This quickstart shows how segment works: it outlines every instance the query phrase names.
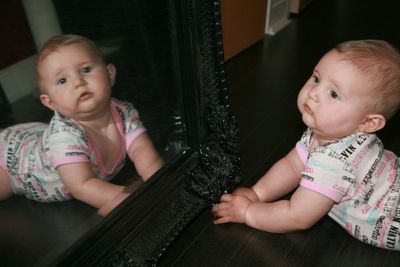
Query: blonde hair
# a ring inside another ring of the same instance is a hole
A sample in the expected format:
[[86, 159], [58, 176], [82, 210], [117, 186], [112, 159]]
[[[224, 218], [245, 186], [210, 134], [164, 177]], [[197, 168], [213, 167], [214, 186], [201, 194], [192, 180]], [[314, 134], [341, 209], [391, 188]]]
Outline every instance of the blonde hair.
[[41, 79], [39, 71], [40, 64], [47, 56], [56, 51], [60, 48], [66, 46], [74, 44], [81, 44], [87, 47], [89, 51], [90, 51], [99, 59], [105, 64], [106, 62], [105, 56], [98, 46], [90, 39], [83, 36], [71, 34], [66, 34], [64, 35], [60, 35], [54, 36], [47, 40], [43, 45], [38, 54], [36, 62], [36, 74], [40, 89], [40, 90], [44, 91], [41, 85]]
[[400, 102], [400, 52], [387, 42], [380, 40], [356, 40], [354, 41], [348, 41], [337, 45], [333, 50], [339, 53], [343, 58], [343, 60], [349, 60], [364, 75], [368, 78], [372, 85], [372, 91], [369, 103], [371, 106], [371, 111], [382, 115], [387, 119], [391, 118], [399, 108]]

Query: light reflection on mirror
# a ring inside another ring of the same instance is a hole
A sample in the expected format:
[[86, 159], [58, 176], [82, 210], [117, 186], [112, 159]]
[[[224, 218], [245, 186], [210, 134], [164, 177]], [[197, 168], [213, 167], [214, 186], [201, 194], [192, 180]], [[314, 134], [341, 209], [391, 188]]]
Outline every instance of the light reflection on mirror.
[[[40, 103], [34, 67], [37, 51], [48, 38], [54, 35], [73, 33], [85, 36], [93, 40], [102, 49], [109, 63], [113, 63], [117, 69], [116, 83], [112, 92], [113, 97], [131, 102], [138, 111], [150, 137], [156, 148], [166, 162], [175, 157], [184, 143], [181, 124], [180, 100], [177, 91], [178, 83], [176, 79], [175, 57], [171, 35], [171, 26], [168, 1], [146, 1], [124, 0], [111, 2], [106, 0], [92, 1], [36, 0], [4, 0], [3, 4], [0, 31], [6, 38], [0, 50], [0, 113], [1, 111], [0, 128], [17, 123], [40, 121], [48, 122], [53, 113]], [[127, 184], [126, 176], [134, 177], [136, 173], [130, 164], [121, 178], [116, 178], [117, 183]]]

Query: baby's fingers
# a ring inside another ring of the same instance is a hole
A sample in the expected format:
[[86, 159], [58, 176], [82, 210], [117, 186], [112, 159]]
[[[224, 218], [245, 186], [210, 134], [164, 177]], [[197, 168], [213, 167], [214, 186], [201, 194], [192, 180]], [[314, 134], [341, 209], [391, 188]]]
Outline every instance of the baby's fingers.
[[215, 205], [212, 209], [212, 211], [217, 218], [214, 221], [215, 224], [221, 224], [231, 222], [233, 218], [231, 217], [232, 213], [230, 207], [230, 205], [226, 203], [220, 203], [222, 204]]
[[229, 205], [226, 203], [219, 203], [221, 204], [214, 205], [212, 209], [212, 211], [215, 215], [219, 216], [223, 216], [224, 211], [228, 210], [229, 209]]
[[231, 208], [227, 205], [222, 204], [215, 206], [212, 211], [213, 211], [215, 216], [219, 217], [230, 216], [232, 213]]
[[232, 222], [232, 218], [228, 216], [223, 216], [225, 217], [221, 217], [215, 220], [214, 219], [214, 224], [222, 224], [230, 222]]
[[227, 202], [231, 201], [233, 197], [232, 196], [231, 194], [223, 194], [220, 199], [221, 202]]

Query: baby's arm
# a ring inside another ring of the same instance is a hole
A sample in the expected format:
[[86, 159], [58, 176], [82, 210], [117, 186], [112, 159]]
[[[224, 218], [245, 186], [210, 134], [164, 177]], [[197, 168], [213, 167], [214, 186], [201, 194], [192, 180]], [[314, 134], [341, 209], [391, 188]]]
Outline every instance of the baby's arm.
[[115, 207], [128, 197], [129, 193], [123, 191], [124, 187], [119, 185], [112, 184], [106, 181], [96, 178], [89, 164], [87, 163], [71, 163], [58, 166], [57, 169], [62, 180], [72, 195], [73, 197], [98, 209], [98, 213], [103, 216], [107, 214]]
[[233, 222], [244, 223], [249, 226], [264, 231], [278, 233], [284, 233], [299, 230], [307, 229], [327, 214], [334, 204], [332, 200], [318, 193], [300, 186], [293, 194], [290, 200], [281, 200], [271, 203], [251, 202], [243, 196], [225, 195], [221, 197], [221, 203], [215, 207], [214, 211], [220, 218], [214, 222], [218, 224], [220, 223]]
[[128, 154], [132, 162], [133, 162], [138, 173], [142, 178], [145, 182], [148, 179], [164, 165], [164, 162], [154, 147], [152, 142], [147, 134], [143, 133], [135, 139], [128, 149]]
[[[268, 171], [252, 188], [259, 198], [260, 202], [253, 202], [243, 195], [237, 194], [226, 194], [221, 197], [221, 203], [213, 207], [213, 210], [219, 218], [214, 222], [218, 224], [230, 222], [244, 223], [251, 227], [270, 232], [287, 232], [309, 228], [330, 210], [334, 203], [328, 198], [318, 193], [302, 187], [298, 187], [301, 179], [301, 172], [304, 166], [299, 157], [294, 147], [287, 155], [272, 166]], [[290, 200], [281, 200], [270, 203], [262, 203], [274, 201], [292, 191], [297, 187]]]
[[274, 201], [283, 196], [291, 192], [298, 187], [301, 180], [301, 172], [304, 167], [304, 165], [299, 156], [295, 148], [293, 148], [288, 154], [277, 162], [268, 170], [264, 176], [262, 176], [252, 188], [255, 192], [261, 202], [269, 202]]
[[301, 177], [300, 173], [304, 166], [299, 157], [296, 150], [292, 149], [288, 154], [273, 165], [260, 179], [252, 188], [248, 188], [240, 187], [233, 191], [231, 195], [243, 196], [248, 198], [252, 202], [268, 202], [273, 201], [287, 194], [295, 189], [299, 185]]
[[[142, 177], [143, 181], [147, 180], [164, 165], [164, 161], [159, 155], [157, 151], [154, 147], [149, 137], [145, 132], [137, 137], [129, 147], [128, 154], [130, 158], [134, 164], [138, 174]], [[119, 195], [106, 205], [99, 209], [99, 215], [106, 214], [125, 199], [128, 195], [136, 190], [143, 182], [137, 180], [129, 185], [123, 189], [122, 193], [118, 194]]]
[[251, 201], [249, 202], [259, 202], [259, 199], [257, 195], [252, 188], [242, 187], [240, 187], [236, 189], [232, 192], [232, 195], [238, 196], [242, 196], [247, 198]]

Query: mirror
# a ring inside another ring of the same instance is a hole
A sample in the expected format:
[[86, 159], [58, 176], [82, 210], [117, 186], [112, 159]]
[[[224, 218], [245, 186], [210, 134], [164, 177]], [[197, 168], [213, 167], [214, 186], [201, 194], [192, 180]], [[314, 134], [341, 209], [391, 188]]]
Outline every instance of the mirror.
[[[44, 25], [50, 26], [52, 32], [59, 30], [63, 33], [74, 33], [86, 36], [97, 42], [117, 68], [117, 82], [113, 92], [114, 96], [131, 101], [138, 110], [151, 138], [166, 161], [166, 165], [106, 217], [100, 218], [94, 209], [77, 201], [43, 204], [17, 197], [0, 203], [0, 256], [8, 265], [29, 266], [96, 266], [109, 265], [130, 266], [155, 264], [169, 245], [198, 213], [215, 203], [223, 192], [232, 190], [240, 179], [238, 148], [238, 135], [235, 118], [230, 114], [228, 97], [225, 78], [219, 15], [219, 1], [201, 0], [155, 0], [83, 1], [41, 0], [40, 4], [33, 0], [8, 0], [3, 2], [2, 12], [11, 14], [1, 20], [15, 17], [11, 11], [18, 8], [23, 11], [19, 21], [26, 15], [26, 22], [30, 29], [22, 40], [10, 39], [9, 49], [30, 41], [32, 46], [23, 57], [19, 52], [10, 65], [35, 57], [36, 46], [46, 38], [38, 38], [46, 34]], [[7, 89], [8, 85], [3, 82], [1, 126], [16, 122], [32, 121], [31, 116], [47, 119], [50, 115], [32, 96], [20, 98], [14, 101], [16, 87], [12, 87], [12, 94]], [[33, 85], [28, 74], [17, 76], [18, 81]], [[135, 177], [133, 171], [128, 168], [120, 182]], [[1, 25], [11, 25], [6, 20]]]
[[[179, 124], [181, 115], [178, 75], [175, 64], [176, 53], [171, 33], [169, 6], [167, 1], [79, 1], [45, 0], [41, 1], [23, 0], [6, 0], [1, 3], [1, 21], [0, 32], [5, 36], [0, 55], [1, 114], [0, 129], [12, 124], [36, 121], [48, 122], [52, 115], [51, 111], [44, 107], [39, 101], [34, 67], [37, 51], [47, 39], [53, 35], [68, 33], [80, 34], [94, 40], [103, 51], [108, 61], [117, 67], [117, 80], [112, 92], [114, 97], [131, 102], [139, 112], [148, 133], [159, 152], [167, 162], [176, 157], [186, 141]], [[34, 254], [25, 257], [15, 254], [16, 266], [38, 262], [45, 263], [52, 261], [54, 256], [61, 253], [75, 242], [102, 219], [94, 209], [76, 201], [65, 203], [37, 203], [22, 197], [13, 197], [0, 203], [0, 214], [1, 222], [0, 239], [2, 250], [1, 255], [3, 259], [22, 248]], [[138, 178], [132, 165], [127, 159], [126, 168], [113, 182], [126, 184]], [[64, 237], [66, 229], [71, 232], [68, 237]]]
[[[48, 38], [53, 35], [73, 33], [85, 36], [95, 41], [104, 53], [108, 62], [117, 66], [117, 77], [116, 84], [113, 88], [113, 97], [131, 102], [139, 112], [144, 123], [155, 145], [167, 161], [179, 150], [178, 143], [173, 147], [170, 141], [184, 142], [183, 135], [175, 136], [174, 127], [174, 121], [180, 116], [179, 97], [177, 93], [178, 84], [174, 58], [176, 56], [170, 34], [171, 30], [169, 21], [168, 2], [163, 3], [163, 7], [156, 1], [140, 3], [144, 1], [120, 1], [113, 3], [104, 0], [95, 2], [91, 1], [81, 2], [76, 1], [46, 0], [38, 2], [30, 0], [7, 0], [3, 3], [2, 30], [3, 34], [8, 37], [1, 50], [3, 60], [0, 64], [1, 103], [8, 101], [11, 112], [5, 112], [2, 116], [0, 127], [4, 127], [10, 124], [37, 121], [48, 121], [52, 113], [38, 101], [38, 92], [34, 68], [36, 52]], [[157, 13], [152, 13], [155, 2], [160, 6]]]

